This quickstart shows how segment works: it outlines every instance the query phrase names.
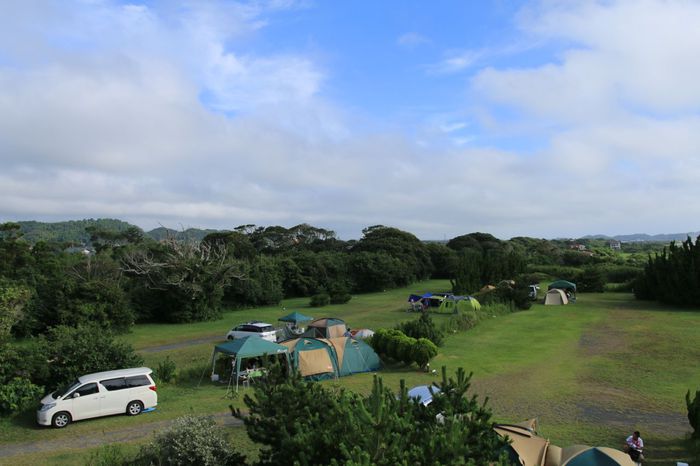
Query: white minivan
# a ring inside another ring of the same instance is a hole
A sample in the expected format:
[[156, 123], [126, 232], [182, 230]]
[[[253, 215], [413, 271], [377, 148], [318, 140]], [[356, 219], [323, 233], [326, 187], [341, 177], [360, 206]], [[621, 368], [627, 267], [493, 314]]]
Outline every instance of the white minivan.
[[72, 383], [48, 395], [41, 400], [41, 406], [37, 413], [37, 422], [41, 425], [52, 425], [58, 428], [64, 427], [72, 421], [102, 416], [117, 414], [138, 415], [145, 409], [154, 408], [157, 404], [156, 385], [151, 376], [152, 370], [146, 367], [142, 367], [94, 373], [82, 376]]

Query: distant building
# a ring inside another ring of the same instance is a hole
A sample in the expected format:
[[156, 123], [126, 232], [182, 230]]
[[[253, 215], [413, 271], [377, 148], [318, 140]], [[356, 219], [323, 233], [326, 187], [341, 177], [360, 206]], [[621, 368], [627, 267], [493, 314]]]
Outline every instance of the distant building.
[[621, 242], [617, 240], [611, 240], [609, 243], [609, 247], [614, 250], [621, 250]]
[[584, 251], [586, 250], [586, 246], [582, 244], [575, 243], [569, 245], [569, 248], [572, 249], [580, 251]]

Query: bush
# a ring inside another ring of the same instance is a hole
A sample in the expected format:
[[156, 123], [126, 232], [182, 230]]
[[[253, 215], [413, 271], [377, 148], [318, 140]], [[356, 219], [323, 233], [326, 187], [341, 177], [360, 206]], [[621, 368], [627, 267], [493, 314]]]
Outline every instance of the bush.
[[5, 415], [14, 414], [22, 411], [36, 405], [38, 400], [43, 392], [43, 388], [34, 384], [29, 380], [24, 378], [16, 377], [9, 382], [0, 386], [0, 414]]
[[158, 363], [158, 365], [154, 371], [157, 379], [157, 382], [166, 383], [170, 382], [174, 379], [176, 371], [176, 366], [175, 362], [171, 360], [169, 356], [166, 356], [165, 360]]
[[700, 440], [700, 390], [696, 391], [694, 399], [691, 400], [690, 393], [689, 389], [685, 396], [688, 415], [688, 419], [691, 426], [694, 430], [692, 437], [693, 439]]
[[336, 294], [332, 294], [330, 297], [330, 303], [333, 304], [344, 304], [348, 302], [352, 299], [352, 297], [350, 293], [345, 292], [345, 293]]
[[398, 362], [402, 362], [407, 365], [414, 363], [421, 367], [425, 366], [438, 352], [437, 347], [434, 343], [425, 338], [417, 339], [406, 335], [397, 329], [388, 330], [384, 329], [378, 329], [369, 341], [370, 346], [379, 354], [392, 359]]
[[603, 292], [605, 283], [604, 275], [602, 269], [596, 266], [586, 266], [583, 270], [577, 277], [576, 281], [577, 285], [577, 290], [581, 292]]
[[310, 304], [311, 307], [322, 307], [328, 305], [331, 301], [330, 296], [326, 293], [320, 293], [311, 297]]
[[418, 319], [401, 323], [396, 327], [406, 335], [417, 339], [426, 338], [439, 347], [442, 344], [444, 336], [444, 332], [437, 327], [428, 313], [422, 313]]
[[210, 419], [187, 416], [175, 420], [173, 426], [164, 432], [157, 435], [151, 443], [142, 447], [133, 464], [140, 465], [155, 465], [200, 466], [237, 465], [245, 462], [245, 458], [240, 454], [233, 452], [222, 431], [216, 427], [215, 423]]
[[124, 466], [132, 464], [133, 460], [125, 453], [120, 445], [117, 444], [113, 445], [106, 445], [91, 453], [86, 464], [89, 466]]
[[412, 359], [421, 367], [425, 367], [428, 362], [434, 357], [438, 354], [438, 348], [433, 342], [426, 338], [421, 338], [413, 345], [412, 352]]
[[46, 337], [43, 345], [46, 352], [46, 358], [50, 361], [48, 379], [42, 383], [50, 388], [71, 382], [81, 375], [97, 372], [132, 367], [137, 367], [143, 364], [143, 359], [135, 353], [131, 346], [123, 342], [116, 340], [110, 332], [96, 325], [69, 327], [61, 326], [51, 329]]

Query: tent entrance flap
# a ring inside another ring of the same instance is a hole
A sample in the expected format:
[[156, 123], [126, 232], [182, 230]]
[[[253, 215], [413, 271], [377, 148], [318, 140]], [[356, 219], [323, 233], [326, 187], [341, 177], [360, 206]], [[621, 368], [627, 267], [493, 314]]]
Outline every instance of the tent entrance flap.
[[316, 349], [312, 350], [307, 350], [298, 353], [299, 369], [301, 375], [306, 376], [334, 372], [333, 364], [327, 350], [323, 349]]

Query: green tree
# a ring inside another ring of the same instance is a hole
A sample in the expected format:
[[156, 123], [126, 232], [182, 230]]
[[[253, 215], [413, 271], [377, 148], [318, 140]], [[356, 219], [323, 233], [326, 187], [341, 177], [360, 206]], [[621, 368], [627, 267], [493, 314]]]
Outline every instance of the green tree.
[[109, 370], [133, 367], [137, 367], [143, 364], [143, 359], [135, 353], [131, 346], [115, 338], [111, 332], [95, 325], [84, 325], [77, 327], [58, 326], [51, 329], [46, 336], [41, 338], [49, 368], [48, 380], [40, 380], [35, 382], [52, 388], [69, 382], [84, 374]]
[[30, 289], [20, 284], [16, 284], [0, 278], [0, 342], [9, 338], [12, 327], [20, 321], [25, 308], [29, 302], [31, 295]]
[[385, 387], [380, 378], [375, 376], [371, 393], [365, 397], [340, 389], [327, 388], [321, 384], [304, 382], [296, 372], [287, 379], [278, 368], [273, 370], [267, 382], [256, 386], [252, 395], [246, 394], [243, 400], [249, 411], [247, 416], [232, 408], [234, 415], [243, 419], [250, 439], [261, 445], [259, 464], [293, 465], [332, 464], [394, 465], [401, 464], [461, 464], [465, 465], [508, 464], [497, 455], [506, 444], [491, 427], [491, 413], [485, 404], [479, 404], [475, 395], [469, 396], [470, 378], [462, 369], [458, 370], [455, 378], [448, 378], [443, 367], [442, 381], [430, 405], [426, 406], [409, 397], [403, 380], [398, 395]]
[[140, 291], [136, 293], [136, 302], [144, 317], [159, 321], [180, 322], [189, 322], [214, 319], [221, 315], [220, 305], [226, 288], [233, 280], [243, 278], [239, 262], [228, 259], [225, 246], [202, 242], [166, 240], [160, 243], [152, 245], [147, 249], [134, 249], [122, 259], [122, 270], [137, 281]]

